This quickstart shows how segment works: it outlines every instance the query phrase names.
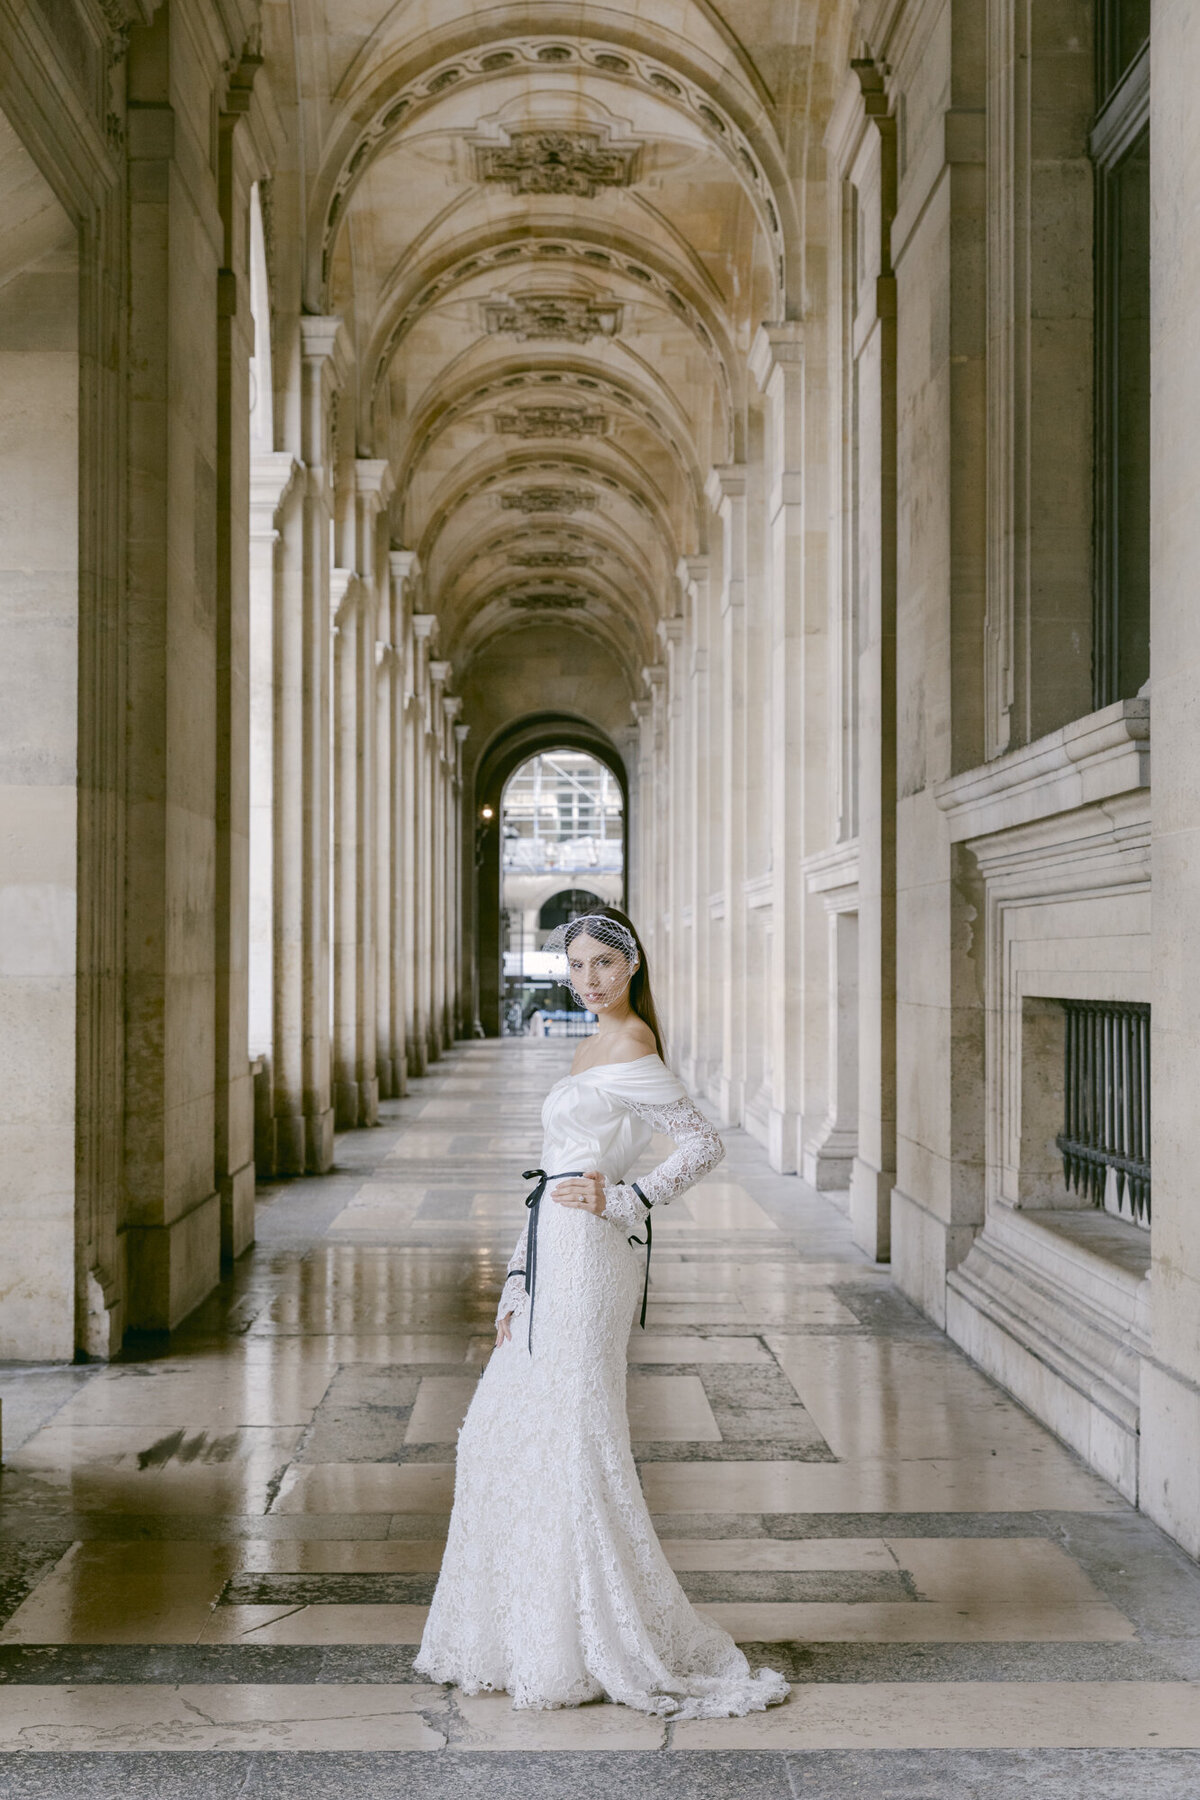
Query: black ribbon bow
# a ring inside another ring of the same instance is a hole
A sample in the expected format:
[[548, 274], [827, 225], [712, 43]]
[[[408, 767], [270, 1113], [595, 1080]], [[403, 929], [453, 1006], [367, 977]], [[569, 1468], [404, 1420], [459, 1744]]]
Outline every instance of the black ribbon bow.
[[[537, 1240], [540, 1205], [548, 1183], [582, 1175], [584, 1171], [568, 1171], [551, 1174], [540, 1168], [523, 1171], [523, 1179], [536, 1181], [536, 1186], [524, 1201], [531, 1215], [527, 1235], [525, 1268], [511, 1273], [524, 1276], [525, 1290], [529, 1299], [527, 1346], [532, 1351], [532, 1329], [537, 1267]], [[640, 1319], [641, 1328], [645, 1328], [652, 1238], [650, 1211], [651, 1204], [635, 1182], [632, 1187], [647, 1208], [645, 1240], [631, 1234], [627, 1241], [632, 1245], [647, 1247], [647, 1256]]]
[[523, 1179], [536, 1181], [537, 1185], [527, 1197], [525, 1203], [530, 1212], [528, 1227], [524, 1275], [525, 1289], [529, 1300], [528, 1317], [527, 1348], [532, 1352], [532, 1331], [537, 1265], [537, 1241], [540, 1206], [546, 1188], [549, 1182], [581, 1175], [584, 1171], [568, 1171], [553, 1175], [539, 1168], [523, 1171]]

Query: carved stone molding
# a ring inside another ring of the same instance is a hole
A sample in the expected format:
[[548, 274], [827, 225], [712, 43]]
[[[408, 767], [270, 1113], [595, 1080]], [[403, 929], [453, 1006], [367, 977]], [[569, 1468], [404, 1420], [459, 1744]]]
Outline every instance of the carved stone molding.
[[539, 551], [528, 550], [524, 551], [509, 551], [507, 561], [511, 564], [529, 569], [571, 569], [589, 567], [595, 559], [587, 555], [564, 550], [545, 550]]
[[510, 597], [509, 606], [520, 610], [548, 610], [567, 609], [578, 610], [586, 607], [586, 597], [572, 594], [533, 594]]
[[605, 434], [608, 423], [607, 415], [601, 412], [589, 412], [577, 407], [563, 406], [539, 406], [499, 412], [495, 416], [496, 430], [501, 433], [526, 438], [545, 436], [561, 439], [574, 439]]
[[513, 132], [507, 143], [475, 145], [476, 178], [481, 182], [506, 184], [513, 195], [542, 194], [580, 198], [593, 198], [601, 187], [628, 187], [637, 177], [640, 145], [615, 145], [597, 133], [540, 129]]
[[614, 337], [620, 333], [623, 320], [623, 307], [615, 301], [595, 300], [560, 294], [524, 295], [510, 297], [502, 296], [483, 303], [484, 325], [489, 335], [511, 335], [520, 340], [545, 339], [582, 344], [597, 336]]
[[598, 504], [598, 495], [590, 488], [535, 486], [506, 493], [501, 496], [501, 505], [504, 510], [513, 510], [528, 514], [543, 512], [570, 513], [583, 510], [594, 510]]

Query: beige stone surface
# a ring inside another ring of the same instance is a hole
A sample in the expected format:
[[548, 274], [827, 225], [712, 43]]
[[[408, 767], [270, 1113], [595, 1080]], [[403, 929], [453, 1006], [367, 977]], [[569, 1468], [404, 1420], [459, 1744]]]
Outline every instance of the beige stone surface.
[[795, 1747], [801, 1749], [901, 1748], [923, 1749], [988, 1748], [1195, 1748], [1200, 1734], [1195, 1683], [1024, 1683], [964, 1684], [923, 1682], [918, 1684], [869, 1683], [846, 1689], [811, 1687], [793, 1694], [785, 1706], [735, 1722], [688, 1721], [675, 1728], [680, 1749]]
[[437, 1750], [445, 1744], [445, 1736], [422, 1716], [429, 1696], [425, 1687], [383, 1683], [350, 1691], [312, 1684], [269, 1685], [252, 1684], [177, 1686], [114, 1684], [92, 1687], [7, 1687], [0, 1703], [0, 1747], [11, 1752], [290, 1751], [316, 1750], [377, 1751]]

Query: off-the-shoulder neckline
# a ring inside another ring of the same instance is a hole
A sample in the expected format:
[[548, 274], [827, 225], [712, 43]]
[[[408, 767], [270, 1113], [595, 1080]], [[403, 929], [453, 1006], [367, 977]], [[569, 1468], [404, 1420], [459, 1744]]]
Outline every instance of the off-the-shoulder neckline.
[[585, 1075], [613, 1068], [634, 1066], [647, 1060], [660, 1060], [656, 1052], [650, 1052], [641, 1057], [633, 1059], [624, 1059], [590, 1066], [580, 1071], [569, 1074], [563, 1080], [578, 1079]]

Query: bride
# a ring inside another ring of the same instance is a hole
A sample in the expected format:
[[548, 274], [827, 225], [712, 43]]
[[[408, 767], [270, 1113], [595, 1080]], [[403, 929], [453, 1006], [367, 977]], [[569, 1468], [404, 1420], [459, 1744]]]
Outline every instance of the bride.
[[[692, 1610], [656, 1539], [632, 1458], [625, 1397], [627, 1338], [639, 1299], [644, 1317], [651, 1209], [684, 1191], [722, 1159], [722, 1142], [666, 1067], [642, 946], [625, 916], [606, 906], [559, 929], [544, 948], [563, 953], [565, 977], [599, 1024], [577, 1052], [572, 1072], [554, 1085], [544, 1103], [542, 1163], [499, 1306], [495, 1351], [481, 1379], [459, 1436], [454, 1504], [443, 1563], [415, 1668], [465, 1691], [507, 1690], [518, 1708], [564, 1707], [603, 1698], [674, 1719], [741, 1715], [784, 1699], [788, 1683], [768, 1668], [755, 1673], [727, 1633]], [[674, 1138], [675, 1154], [635, 1183], [624, 1178], [656, 1130]]]

